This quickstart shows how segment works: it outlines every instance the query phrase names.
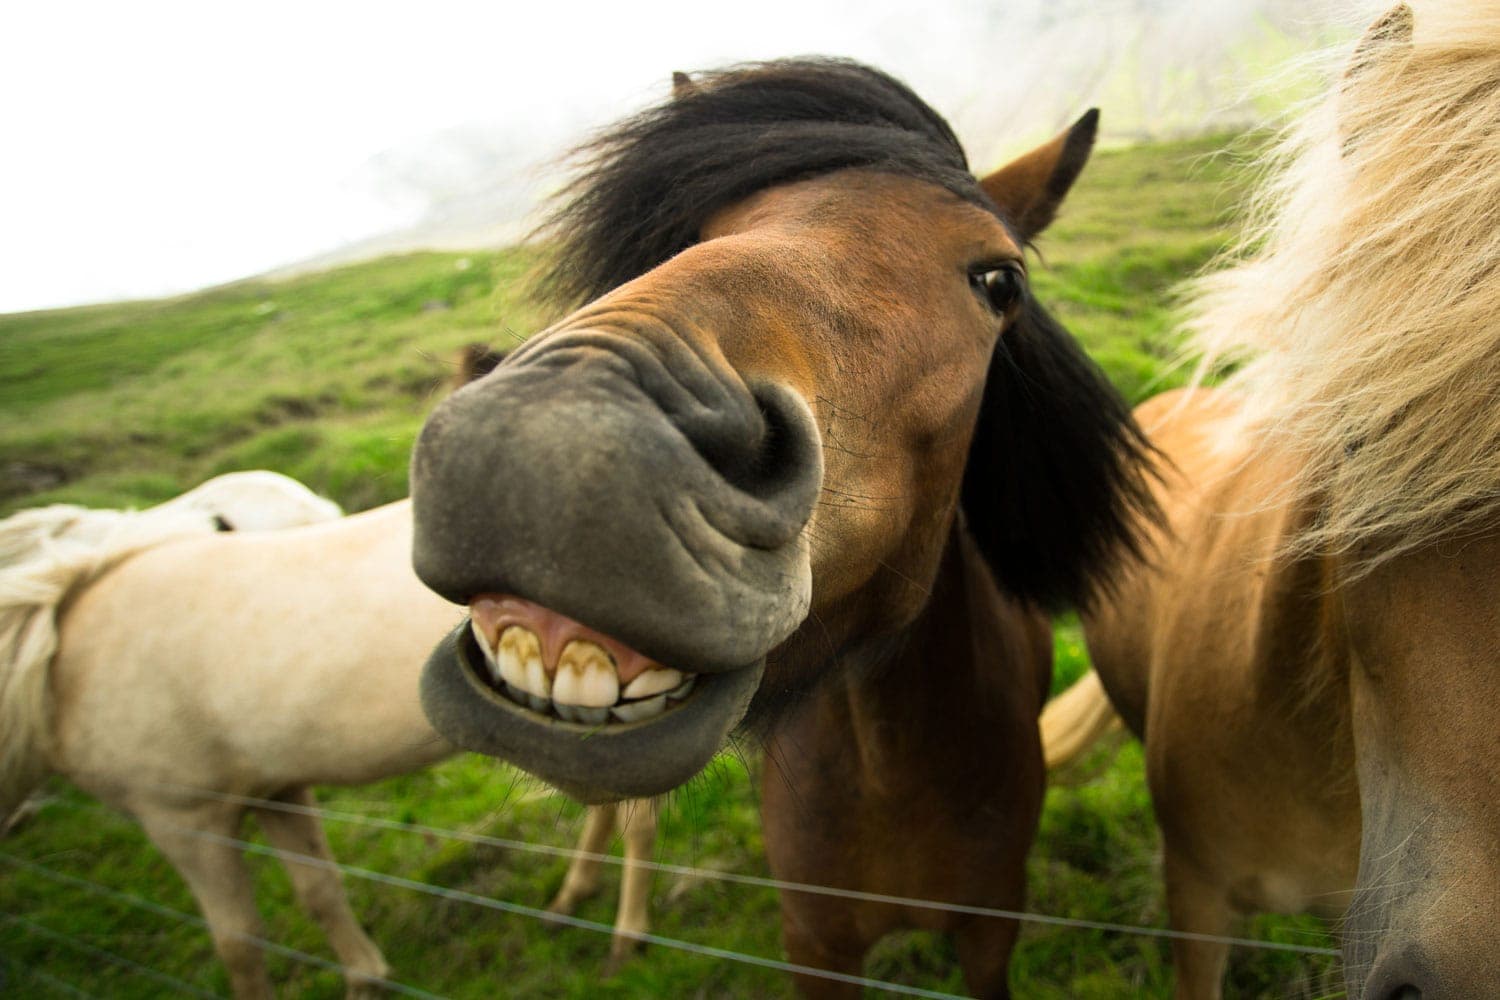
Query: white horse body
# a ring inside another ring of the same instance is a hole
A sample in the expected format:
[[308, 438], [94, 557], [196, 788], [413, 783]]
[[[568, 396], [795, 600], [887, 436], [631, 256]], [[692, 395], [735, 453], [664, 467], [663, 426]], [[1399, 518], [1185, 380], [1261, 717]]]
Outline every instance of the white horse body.
[[[52, 716], [49, 765], [87, 791], [132, 813], [186, 880], [203, 912], [238, 997], [271, 996], [259, 940], [264, 934], [237, 839], [245, 812], [254, 812], [274, 849], [321, 863], [287, 865], [300, 902], [323, 927], [348, 976], [351, 994], [386, 976], [389, 966], [351, 912], [313, 805], [311, 784], [359, 783], [421, 768], [454, 752], [427, 724], [417, 696], [418, 676], [429, 650], [462, 613], [420, 585], [409, 567], [410, 505], [401, 502], [336, 521], [266, 533], [228, 533], [176, 541], [140, 552], [97, 579], [62, 613], [58, 649], [51, 665]], [[235, 796], [275, 800], [302, 808], [298, 811], [247, 806]]]
[[54, 713], [49, 671], [58, 641], [57, 617], [60, 609], [84, 587], [132, 555], [176, 539], [214, 534], [239, 526], [241, 530], [260, 530], [329, 521], [342, 515], [339, 507], [292, 479], [273, 472], [256, 470], [221, 475], [170, 501], [142, 511], [97, 510], [62, 504], [24, 511], [0, 521], [0, 824], [7, 820], [45, 774]]
[[62, 619], [61, 639], [52, 674], [55, 705], [53, 767], [92, 793], [135, 812], [167, 799], [190, 803], [192, 793], [171, 794], [172, 786], [268, 797], [297, 785], [362, 783], [426, 766], [454, 752], [427, 724], [416, 695], [419, 670], [438, 639], [457, 624], [463, 612], [426, 589], [409, 569], [410, 508], [404, 501], [333, 522], [271, 533], [231, 534], [175, 542], [141, 553], [107, 574], [82, 594]]
[[[61, 613], [58, 649], [49, 669], [52, 701], [48, 765], [87, 791], [131, 813], [184, 877], [201, 907], [237, 997], [271, 996], [259, 942], [263, 932], [237, 840], [245, 813], [253, 812], [273, 848], [282, 853], [300, 902], [323, 927], [355, 995], [390, 969], [351, 911], [319, 821], [310, 785], [365, 783], [422, 768], [456, 752], [429, 725], [419, 703], [418, 680], [431, 649], [465, 614], [420, 584], [410, 566], [410, 503], [402, 501], [339, 520], [273, 532], [216, 534], [176, 540], [137, 553], [95, 579]], [[648, 872], [634, 867], [627, 871], [612, 956], [623, 958], [647, 926]], [[655, 805], [647, 802], [622, 811], [627, 860], [649, 857], [655, 834]], [[584, 857], [575, 863], [552, 909], [564, 913], [597, 887], [598, 862]], [[606, 851], [617, 811], [605, 806], [585, 827], [585, 849]], [[312, 856], [315, 864], [294, 863], [286, 855]]]

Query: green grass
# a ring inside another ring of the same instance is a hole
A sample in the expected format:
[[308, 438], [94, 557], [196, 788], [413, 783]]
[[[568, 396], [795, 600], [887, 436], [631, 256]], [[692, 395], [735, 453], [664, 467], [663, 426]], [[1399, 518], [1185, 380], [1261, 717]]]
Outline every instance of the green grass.
[[273, 467], [302, 478], [354, 509], [404, 496], [406, 454], [429, 404], [441, 390], [457, 347], [469, 341], [513, 342], [538, 325], [538, 314], [515, 292], [534, 255], [514, 250], [453, 255], [420, 254], [386, 259], [274, 284], [249, 281], [174, 300], [0, 316], [0, 510], [64, 500], [99, 505], [159, 500], [200, 479], [229, 468]]
[[[285, 470], [356, 510], [405, 494], [407, 452], [462, 343], [477, 340], [505, 343], [535, 329], [541, 318], [516, 292], [533, 259], [527, 251], [407, 255], [278, 283], [246, 282], [179, 299], [0, 317], [0, 513], [56, 500], [115, 506], [155, 502], [219, 471], [257, 466]], [[1226, 244], [1247, 178], [1218, 137], [1098, 153], [1043, 243], [1044, 264], [1033, 271], [1038, 291], [1134, 402], [1174, 383], [1169, 286], [1203, 265]], [[456, 997], [784, 997], [792, 992], [781, 974], [655, 947], [610, 981], [599, 980], [608, 938], [586, 930], [548, 931], [536, 920], [349, 878], [352, 903], [404, 981]], [[1121, 739], [1070, 769], [1050, 791], [1030, 867], [1030, 907], [1039, 913], [1150, 926], [1165, 925], [1155, 834], [1139, 747]], [[421, 774], [321, 795], [333, 809], [543, 844], [568, 845], [578, 834], [580, 810], [502, 766], [465, 755]], [[209, 990], [224, 992], [228, 983], [201, 929], [0, 864], [0, 915], [17, 915], [80, 943], [112, 951]], [[132, 823], [55, 780], [48, 805], [0, 851], [189, 913], [194, 908], [180, 880]], [[565, 870], [560, 859], [422, 835], [329, 822], [335, 854], [351, 865], [534, 907], [545, 907]], [[1154, 938], [1028, 925], [1011, 972], [1021, 998], [1166, 997], [1171, 979], [1166, 947]], [[666, 861], [755, 875], [768, 875], [756, 812], [756, 755], [728, 756], [672, 800], [657, 856]], [[779, 958], [779, 914], [773, 892], [695, 878], [659, 876], [654, 891], [654, 929], [671, 938]], [[162, 986], [14, 923], [0, 922], [0, 971], [19, 995], [51, 995], [35, 969], [100, 997], [162, 996]], [[1231, 996], [1306, 999], [1338, 992], [1333, 962], [1236, 950], [1228, 976]], [[949, 945], [914, 932], [890, 938], [870, 957], [867, 974], [933, 989], [962, 990]], [[318, 955], [329, 955], [320, 933], [291, 905], [289, 883], [274, 860], [251, 858], [270, 938]], [[343, 990], [337, 976], [274, 957], [270, 967], [287, 996], [335, 997]], [[1332, 943], [1322, 925], [1307, 919], [1259, 918], [1242, 931], [1300, 943]], [[1056, 638], [1059, 688], [1088, 668], [1078, 624], [1064, 620]], [[579, 917], [607, 924], [613, 919], [613, 881], [581, 909]]]

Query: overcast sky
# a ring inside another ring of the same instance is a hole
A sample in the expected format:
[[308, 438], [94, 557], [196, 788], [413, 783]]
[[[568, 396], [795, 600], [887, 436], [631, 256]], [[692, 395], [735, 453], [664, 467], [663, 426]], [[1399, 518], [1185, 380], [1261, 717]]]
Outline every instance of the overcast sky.
[[1207, 121], [1240, 122], [1268, 111], [1264, 76], [1288, 56], [1334, 39], [1373, 5], [1359, 0], [802, 0], [763, 0], [737, 5], [647, 0], [630, 3], [494, 3], [144, 2], [83, 3], [49, 0], [0, 6], [0, 312], [175, 293], [279, 268], [394, 229], [430, 235], [436, 244], [505, 233], [548, 172], [542, 167], [584, 132], [664, 94], [672, 70], [806, 53], [845, 54], [900, 75], [954, 123], [979, 168], [1062, 126], [1092, 103], [1102, 106], [1106, 133], [1120, 139], [1185, 130]]

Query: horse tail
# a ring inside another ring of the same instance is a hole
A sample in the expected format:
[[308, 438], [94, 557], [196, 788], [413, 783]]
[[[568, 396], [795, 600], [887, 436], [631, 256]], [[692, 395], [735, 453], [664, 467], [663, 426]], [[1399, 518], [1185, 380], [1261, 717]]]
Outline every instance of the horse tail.
[[1091, 670], [1045, 706], [1040, 719], [1041, 734], [1046, 767], [1050, 770], [1068, 764], [1122, 722], [1106, 694], [1097, 673]]
[[107, 520], [120, 516], [117, 511], [92, 511], [84, 507], [65, 504], [54, 505], [22, 511], [0, 521], [0, 570], [37, 556], [41, 549], [52, 540], [83, 531], [85, 524], [103, 526]]
[[19, 513], [0, 522], [0, 678], [0, 823], [4, 822], [48, 773], [53, 710], [49, 677], [59, 638], [57, 614], [63, 602], [122, 560], [142, 550], [178, 538], [214, 532], [213, 524], [197, 514], [103, 511], [61, 505]]
[[65, 601], [122, 560], [168, 541], [226, 530], [269, 530], [333, 520], [341, 516], [340, 508], [291, 478], [260, 469], [223, 474], [170, 501], [142, 511], [95, 510], [73, 505], [55, 505], [24, 511], [0, 521], [0, 825], [47, 774], [51, 750], [53, 709], [49, 676], [59, 639], [57, 613]]

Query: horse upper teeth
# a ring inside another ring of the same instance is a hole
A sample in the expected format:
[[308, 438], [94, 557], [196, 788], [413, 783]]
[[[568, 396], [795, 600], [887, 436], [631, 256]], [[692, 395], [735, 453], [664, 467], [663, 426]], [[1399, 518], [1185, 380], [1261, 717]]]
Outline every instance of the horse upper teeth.
[[672, 690], [683, 682], [683, 674], [679, 671], [669, 668], [657, 668], [644, 671], [625, 686], [620, 696], [626, 699], [642, 699]]
[[638, 722], [664, 713], [670, 702], [684, 698], [694, 687], [696, 676], [656, 665], [641, 672], [622, 690], [613, 656], [597, 643], [575, 639], [564, 646], [554, 672], [545, 668], [539, 636], [523, 626], [509, 625], [491, 640], [472, 618], [469, 626], [483, 654], [491, 679], [511, 700], [538, 713], [585, 725], [601, 725], [613, 718], [621, 722]]
[[498, 681], [503, 679], [501, 672], [498, 668], [496, 654], [489, 639], [484, 633], [477, 620], [470, 618], [470, 625], [471, 631], [479, 647], [483, 654], [491, 676]]
[[617, 701], [620, 695], [619, 681], [612, 659], [606, 650], [594, 643], [576, 639], [565, 646], [559, 659], [556, 675], [551, 692], [554, 703], [606, 709]]
[[499, 638], [499, 648], [495, 658], [501, 678], [527, 694], [536, 696], [544, 702], [550, 697], [553, 683], [543, 664], [539, 639], [532, 631], [519, 626], [511, 626], [503, 631]]

